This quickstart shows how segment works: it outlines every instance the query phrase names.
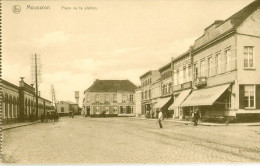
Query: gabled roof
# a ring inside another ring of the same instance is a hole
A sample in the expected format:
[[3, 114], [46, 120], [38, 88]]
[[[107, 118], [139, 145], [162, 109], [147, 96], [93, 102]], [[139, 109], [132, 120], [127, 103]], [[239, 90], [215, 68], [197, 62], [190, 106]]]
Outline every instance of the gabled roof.
[[242, 24], [243, 22], [248, 17], [260, 7], [260, 0], [256, 0], [250, 4], [239, 11], [231, 16], [227, 19], [226, 18], [225, 22], [229, 20], [230, 20], [234, 28], [236, 28]]
[[127, 80], [97, 80], [84, 92], [109, 92], [126, 91], [134, 91], [137, 87], [131, 81]]

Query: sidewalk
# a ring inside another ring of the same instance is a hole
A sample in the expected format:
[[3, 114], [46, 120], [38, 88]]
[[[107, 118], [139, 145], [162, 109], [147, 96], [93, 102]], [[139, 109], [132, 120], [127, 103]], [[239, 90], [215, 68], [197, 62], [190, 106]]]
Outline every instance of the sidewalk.
[[2, 130], [7, 130], [20, 127], [31, 125], [38, 123], [40, 123], [40, 120], [33, 122], [28, 122], [16, 123], [4, 125], [2, 125]]
[[[201, 122], [199, 121], [198, 125], [207, 126], [260, 126], [260, 122], [256, 122], [244, 123], [228, 123], [230, 124], [222, 123], [215, 123], [205, 122]], [[193, 126], [193, 122], [184, 120], [176, 119], [164, 119], [164, 121], [168, 122], [179, 123], [187, 125], [192, 124]], [[157, 119], [146, 118], [140, 117], [134, 117], [132, 118], [143, 120], [152, 120], [156, 121]]]

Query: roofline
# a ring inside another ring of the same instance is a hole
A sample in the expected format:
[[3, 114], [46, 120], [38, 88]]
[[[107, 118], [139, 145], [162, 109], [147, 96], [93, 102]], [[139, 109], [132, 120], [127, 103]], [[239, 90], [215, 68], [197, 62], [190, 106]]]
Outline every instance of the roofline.
[[170, 66], [171, 68], [171, 62], [170, 62], [165, 65], [159, 68], [158, 70], [161, 74], [161, 71], [165, 69]]
[[1, 78], [0, 81], [1, 79], [1, 83], [4, 83], [8, 85], [13, 87], [14, 88], [18, 89], [19, 91], [19, 86], [15, 85], [14, 84], [7, 81]]
[[[191, 48], [189, 50], [178, 56], [176, 57], [171, 57], [173, 58], [172, 61], [173, 62], [174, 62], [186, 55], [190, 53]], [[192, 47], [194, 46], [190, 46]]]
[[142, 75], [141, 74], [140, 79], [144, 77], [150, 73], [154, 72], [152, 71], [157, 71], [155, 70], [150, 70], [148, 71]]

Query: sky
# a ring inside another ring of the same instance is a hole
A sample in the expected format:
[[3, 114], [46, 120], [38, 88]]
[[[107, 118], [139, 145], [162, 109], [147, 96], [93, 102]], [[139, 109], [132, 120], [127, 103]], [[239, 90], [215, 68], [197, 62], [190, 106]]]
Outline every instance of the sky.
[[[224, 20], [243, 8], [254, 0], [161, 0], [157, 1], [153, 0], [134, 1], [126, 0], [120, 1], [115, 0], [103, 1], [61, 1], [2, 1], [2, 78], [18, 86], [20, 77], [25, 77], [24, 81], [29, 84], [33, 83], [31, 76], [31, 59], [32, 55], [36, 54], [40, 57], [41, 69], [41, 81], [39, 85], [39, 91], [41, 91], [41, 96], [51, 100], [51, 86], [53, 84], [57, 101], [67, 100], [75, 102], [74, 91], [80, 91], [80, 107], [84, 96], [84, 91], [93, 84], [95, 79], [122, 80], [126, 78], [138, 86], [140, 85], [140, 76], [150, 70], [156, 70], [170, 62], [171, 58], [179, 55], [187, 51], [197, 38], [203, 35], [204, 29], [217, 20]], [[42, 6], [48, 6], [50, 10], [29, 9], [28, 5], [33, 7]], [[14, 5], [19, 5], [21, 9], [20, 13], [16, 14], [11, 10]], [[92, 9], [85, 10], [85, 6]], [[77, 6], [77, 10], [73, 8]], [[79, 9], [81, 6], [83, 10]]]

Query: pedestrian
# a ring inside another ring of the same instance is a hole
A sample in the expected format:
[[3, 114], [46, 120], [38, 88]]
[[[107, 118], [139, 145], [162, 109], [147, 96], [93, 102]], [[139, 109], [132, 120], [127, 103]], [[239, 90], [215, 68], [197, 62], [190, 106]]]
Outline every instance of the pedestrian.
[[196, 109], [194, 115], [193, 120], [194, 118], [193, 122], [194, 120], [194, 126], [197, 126], [198, 125], [198, 121], [200, 117], [199, 111], [200, 110]]
[[163, 127], [161, 123], [162, 119], [163, 121], [163, 114], [161, 110], [160, 108], [158, 116], [158, 121], [160, 128], [164, 128]]

